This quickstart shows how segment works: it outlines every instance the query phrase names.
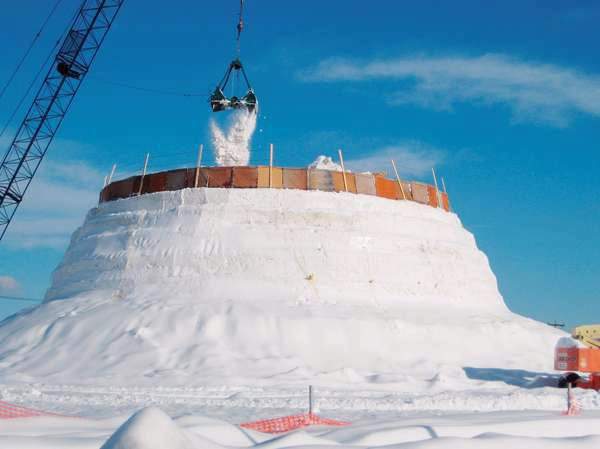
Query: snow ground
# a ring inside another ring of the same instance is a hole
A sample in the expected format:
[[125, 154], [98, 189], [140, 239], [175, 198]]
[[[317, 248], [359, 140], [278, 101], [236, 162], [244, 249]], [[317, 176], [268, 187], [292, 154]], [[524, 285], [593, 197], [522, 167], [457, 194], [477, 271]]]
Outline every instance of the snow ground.
[[[445, 412], [389, 412], [381, 415], [369, 412], [350, 412], [354, 417], [351, 426], [339, 428], [314, 427], [279, 435], [267, 435], [238, 427], [231, 418], [226, 420], [202, 414], [169, 413], [175, 418], [174, 423], [155, 407], [143, 411], [143, 416], [136, 425], [126, 424], [107, 444], [106, 442], [128, 418], [128, 414], [103, 418], [51, 418], [43, 417], [0, 421], [0, 448], [21, 449], [85, 449], [148, 449], [267, 448], [271, 449], [296, 448], [318, 449], [327, 446], [336, 446], [346, 448], [360, 448], [390, 446], [401, 449], [424, 448], [503, 448], [526, 449], [545, 448], [597, 448], [600, 443], [600, 411], [587, 411], [576, 417], [564, 416], [558, 411]], [[331, 410], [322, 410], [321, 415], [329, 417], [339, 414]]]

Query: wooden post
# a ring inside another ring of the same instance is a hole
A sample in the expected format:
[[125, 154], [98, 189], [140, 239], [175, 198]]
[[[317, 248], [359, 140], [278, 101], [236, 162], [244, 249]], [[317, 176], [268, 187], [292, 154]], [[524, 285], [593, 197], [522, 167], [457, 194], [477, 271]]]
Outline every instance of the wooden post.
[[142, 175], [140, 180], [140, 184], [139, 188], [138, 195], [141, 195], [142, 190], [143, 186], [144, 177], [145, 177], [147, 171], [147, 167], [149, 158], [149, 153], [147, 153], [145, 157], [145, 160]]
[[437, 205], [438, 209], [440, 206], [440, 195], [437, 180], [434, 168], [432, 166], [432, 173], [434, 181], [434, 183], [436, 191]]
[[446, 195], [447, 193], [445, 182], [443, 177], [441, 177], [441, 179], [443, 190], [443, 191]]
[[345, 168], [342, 151], [341, 149], [338, 149], [338, 153], [340, 161], [342, 168], [343, 179], [345, 191], [348, 192], [348, 188], [346, 174]]
[[309, 415], [312, 415], [313, 413], [313, 389], [312, 385], [309, 385], [308, 390], [309, 408]]
[[199, 147], [198, 152], [197, 163], [195, 172], [195, 176], [194, 187], [197, 188], [198, 186], [200, 170], [202, 160], [203, 148], [203, 144], [200, 144]]
[[106, 181], [106, 185], [110, 184], [112, 181], [112, 179], [116, 170], [116, 164], [113, 164], [110, 174], [108, 177], [108, 179]]
[[269, 147], [270, 148], [269, 161], [269, 188], [272, 188], [272, 171], [273, 165], [274, 149], [274, 145], [271, 143]]
[[401, 191], [403, 199], [406, 200], [406, 197], [401, 180], [398, 173], [396, 165], [394, 160], [392, 158], [391, 162], [394, 170], [395, 175]]

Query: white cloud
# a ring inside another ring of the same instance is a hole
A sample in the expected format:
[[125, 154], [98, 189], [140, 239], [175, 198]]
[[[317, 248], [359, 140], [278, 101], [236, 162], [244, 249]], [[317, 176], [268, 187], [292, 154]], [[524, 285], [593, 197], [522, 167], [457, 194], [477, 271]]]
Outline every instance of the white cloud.
[[17, 280], [10, 276], [0, 276], [0, 294], [14, 294], [20, 290], [20, 286]]
[[417, 56], [367, 61], [354, 61], [343, 59], [327, 59], [313, 68], [300, 73], [300, 78], [306, 81], [345, 81], [390, 80], [399, 84], [387, 99], [390, 104], [409, 103], [436, 109], [450, 109], [454, 103], [471, 102], [486, 104], [503, 104], [510, 107], [515, 119], [543, 122], [558, 126], [566, 126], [576, 112], [600, 117], [600, 76], [585, 74], [580, 71], [555, 65], [523, 61], [503, 55], [486, 54], [478, 57], [453, 56], [447, 57]]
[[445, 151], [438, 149], [416, 141], [408, 141], [398, 144], [385, 146], [363, 157], [355, 159], [351, 159], [346, 162], [346, 166], [351, 170], [361, 172], [367, 171], [374, 172], [386, 172], [390, 177], [394, 175], [390, 160], [394, 160], [401, 176], [423, 176], [430, 173], [431, 168], [439, 165], [444, 161], [445, 155]]

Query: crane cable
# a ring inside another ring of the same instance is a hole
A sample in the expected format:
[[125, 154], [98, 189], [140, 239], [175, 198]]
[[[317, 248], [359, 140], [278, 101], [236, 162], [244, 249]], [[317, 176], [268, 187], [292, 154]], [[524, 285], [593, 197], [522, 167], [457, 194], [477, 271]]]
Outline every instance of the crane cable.
[[19, 61], [9, 78], [0, 91], [0, 99], [1, 99], [19, 71], [36, 43], [42, 34], [46, 26], [63, 0], [57, 0], [50, 12], [42, 24], [39, 30], [35, 35], [33, 39], [29, 45], [25, 53]]
[[[47, 69], [48, 64], [53, 57], [55, 56], [56, 50], [59, 46], [64, 36], [69, 29], [71, 23], [77, 15], [78, 11], [77, 9], [71, 20], [63, 32], [59, 36], [54, 45], [48, 54], [42, 65], [30, 83], [28, 87], [11, 114], [0, 131], [0, 138], [2, 137], [10, 125], [16, 115], [22, 106], [40, 77]], [[63, 0], [58, 0], [51, 14], [44, 23], [44, 27], [48, 21], [53, 12], [62, 1]]]

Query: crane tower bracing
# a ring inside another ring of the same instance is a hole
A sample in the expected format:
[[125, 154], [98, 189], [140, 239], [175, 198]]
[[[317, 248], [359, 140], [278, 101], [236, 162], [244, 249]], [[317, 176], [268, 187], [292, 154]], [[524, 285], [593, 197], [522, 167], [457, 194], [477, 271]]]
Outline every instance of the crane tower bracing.
[[66, 114], [79, 88], [122, 5], [125, 0], [84, 0], [76, 15], [44, 80], [0, 165], [0, 240], [2, 239], [46, 152]]

